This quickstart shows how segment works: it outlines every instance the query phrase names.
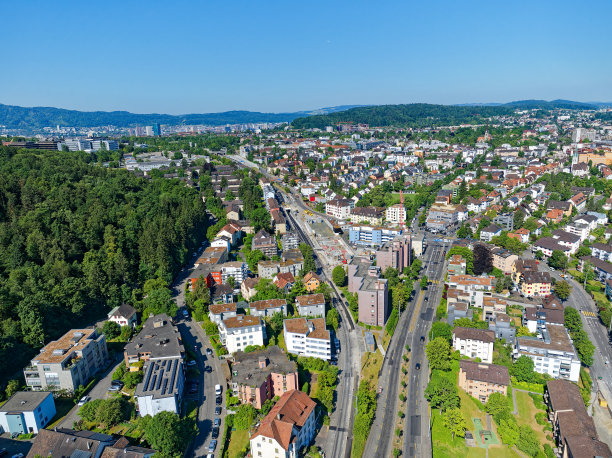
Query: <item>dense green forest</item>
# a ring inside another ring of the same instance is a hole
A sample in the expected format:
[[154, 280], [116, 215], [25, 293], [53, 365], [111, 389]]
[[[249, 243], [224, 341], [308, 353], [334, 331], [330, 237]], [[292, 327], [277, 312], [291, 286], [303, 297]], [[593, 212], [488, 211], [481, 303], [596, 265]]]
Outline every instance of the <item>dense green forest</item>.
[[612, 121], [612, 112], [604, 112], [600, 113], [596, 113], [595, 118], [604, 121]]
[[368, 124], [372, 126], [381, 126], [428, 127], [440, 125], [454, 125], [464, 123], [479, 123], [485, 121], [487, 117], [495, 116], [508, 115], [512, 113], [512, 109], [499, 106], [452, 106], [425, 104], [408, 104], [406, 105], [385, 105], [354, 108], [346, 111], [328, 114], [295, 119], [291, 125], [296, 128], [318, 128], [322, 129], [330, 125], [334, 125], [339, 122], [350, 122]]
[[197, 191], [176, 180], [138, 178], [124, 170], [111, 170], [88, 163], [92, 158], [84, 153], [41, 152], [0, 147], [0, 296], [0, 378], [5, 379], [21, 368], [43, 343], [47, 343], [72, 327], [91, 324], [92, 319], [104, 314], [112, 307], [126, 301], [136, 305], [142, 298], [142, 289], [146, 280], [157, 279], [156, 283], [167, 285], [206, 235], [207, 218], [204, 205]]

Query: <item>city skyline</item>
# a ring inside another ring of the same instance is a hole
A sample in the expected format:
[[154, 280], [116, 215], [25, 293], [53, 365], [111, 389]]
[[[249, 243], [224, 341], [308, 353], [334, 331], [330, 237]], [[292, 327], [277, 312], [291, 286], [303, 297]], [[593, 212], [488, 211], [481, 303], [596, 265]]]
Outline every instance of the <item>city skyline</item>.
[[498, 5], [472, 3], [456, 5], [446, 1], [431, 5], [390, 2], [374, 7], [367, 2], [311, 3], [304, 5], [288, 5], [271, 2], [262, 7], [244, 3], [205, 5], [126, 4], [110, 1], [103, 10], [93, 5], [58, 6], [41, 3], [13, 4], [4, 8], [7, 17], [28, 19], [7, 21], [0, 34], [6, 43], [5, 62], [12, 62], [0, 76], [0, 103], [23, 106], [48, 106], [86, 111], [124, 110], [135, 113], [212, 113], [233, 110], [268, 112], [291, 112], [351, 104], [375, 105], [425, 102], [445, 104], [500, 103], [526, 99], [564, 99], [588, 102], [612, 100], [612, 64], [604, 57], [612, 39], [599, 32], [612, 11], [611, 4], [601, 1], [591, 4], [590, 28], [575, 30], [576, 8], [571, 2]]

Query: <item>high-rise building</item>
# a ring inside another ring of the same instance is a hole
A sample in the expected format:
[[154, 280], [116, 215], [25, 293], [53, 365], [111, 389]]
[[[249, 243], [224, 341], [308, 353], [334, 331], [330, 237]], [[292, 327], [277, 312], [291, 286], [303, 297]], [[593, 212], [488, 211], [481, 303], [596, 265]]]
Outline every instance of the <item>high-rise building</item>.
[[159, 123], [154, 123], [152, 127], [153, 131], [153, 135], [156, 136], [161, 136], [161, 127]]
[[145, 128], [145, 132], [146, 136], [152, 136], [154, 135], [153, 128], [152, 126], [146, 126]]

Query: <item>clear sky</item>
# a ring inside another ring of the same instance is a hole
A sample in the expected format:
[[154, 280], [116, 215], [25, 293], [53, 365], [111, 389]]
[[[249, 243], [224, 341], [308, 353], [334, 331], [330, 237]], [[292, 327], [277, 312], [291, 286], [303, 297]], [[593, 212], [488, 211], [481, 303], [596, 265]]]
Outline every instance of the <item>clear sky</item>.
[[428, 0], [424, 1], [242, 1], [234, 0], [151, 1], [120, 0], [86, 1], [12, 0], [3, 3], [0, 31], [0, 103], [27, 106], [49, 106], [85, 110], [120, 110], [182, 114], [243, 109], [257, 111], [293, 111], [348, 104], [504, 102], [530, 98], [612, 102], [612, 36], [610, 32], [611, 0], [594, 0], [584, 4], [573, 1]]

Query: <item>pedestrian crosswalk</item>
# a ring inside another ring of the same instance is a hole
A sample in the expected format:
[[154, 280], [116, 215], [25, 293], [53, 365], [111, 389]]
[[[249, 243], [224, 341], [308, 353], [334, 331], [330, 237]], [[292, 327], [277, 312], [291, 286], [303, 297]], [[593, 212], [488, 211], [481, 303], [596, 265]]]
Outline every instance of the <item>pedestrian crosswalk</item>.
[[582, 314], [588, 317], [590, 317], [597, 318], [597, 314], [591, 311], [584, 311], [583, 309]]

